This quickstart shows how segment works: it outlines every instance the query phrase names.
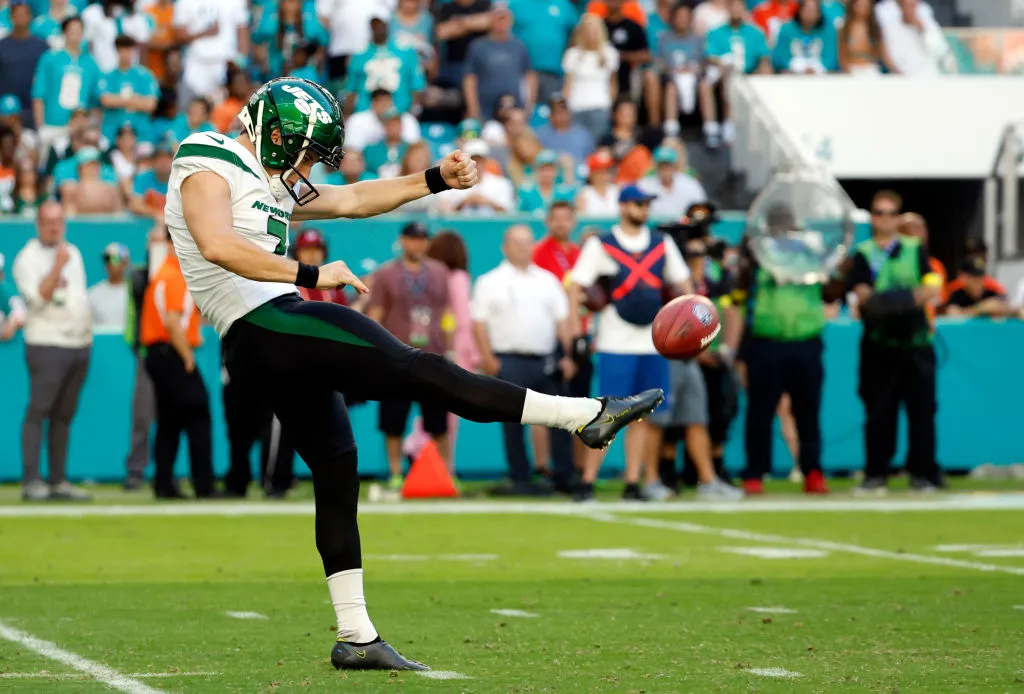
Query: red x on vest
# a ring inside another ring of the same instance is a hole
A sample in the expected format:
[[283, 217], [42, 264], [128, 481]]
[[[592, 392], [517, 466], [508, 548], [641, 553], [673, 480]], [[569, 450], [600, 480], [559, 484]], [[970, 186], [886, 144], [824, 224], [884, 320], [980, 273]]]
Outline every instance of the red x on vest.
[[612, 300], [617, 301], [633, 290], [637, 283], [642, 280], [652, 288], [661, 290], [662, 284], [661, 280], [650, 272], [651, 267], [664, 256], [665, 251], [664, 242], [660, 242], [644, 256], [638, 260], [617, 247], [607, 243], [603, 244], [605, 251], [631, 273], [626, 279], [612, 294]]

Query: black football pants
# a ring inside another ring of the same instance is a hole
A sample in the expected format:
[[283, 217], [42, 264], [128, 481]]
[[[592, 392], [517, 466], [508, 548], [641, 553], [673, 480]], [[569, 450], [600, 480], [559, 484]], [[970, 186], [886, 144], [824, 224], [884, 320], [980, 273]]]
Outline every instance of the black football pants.
[[305, 302], [296, 294], [275, 298], [234, 323], [224, 338], [224, 358], [230, 379], [245, 379], [266, 399], [312, 473], [316, 511], [316, 543], [327, 575], [362, 566], [357, 522], [358, 482], [356, 445], [342, 395], [366, 400], [401, 399], [433, 402], [462, 418], [479, 422], [520, 422], [526, 389], [499, 380], [472, 374], [438, 356], [407, 346], [369, 318], [349, 308], [327, 302]]

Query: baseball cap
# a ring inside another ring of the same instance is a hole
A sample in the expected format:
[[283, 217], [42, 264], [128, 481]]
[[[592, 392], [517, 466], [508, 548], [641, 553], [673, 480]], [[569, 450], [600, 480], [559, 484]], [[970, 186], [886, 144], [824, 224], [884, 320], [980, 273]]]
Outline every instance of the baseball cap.
[[112, 242], [105, 247], [102, 256], [103, 261], [113, 265], [117, 265], [128, 260], [129, 256], [129, 251], [124, 245], [116, 242]]
[[542, 150], [535, 158], [535, 166], [554, 165], [558, 163], [558, 156], [553, 150]]
[[475, 139], [465, 143], [462, 149], [465, 154], [471, 157], [477, 156], [484, 157], [490, 157], [490, 148], [486, 141], [479, 139]]
[[676, 150], [667, 146], [659, 146], [654, 153], [654, 159], [657, 164], [668, 164], [675, 165], [678, 160], [678, 154]]
[[701, 223], [705, 221], [717, 221], [717, 207], [713, 202], [705, 201], [706, 202], [694, 203], [688, 207], [684, 216], [684, 220], [691, 223]]
[[386, 23], [390, 23], [391, 17], [389, 12], [385, 9], [381, 7], [378, 7], [372, 11], [369, 16], [369, 21], [372, 22], [375, 20], [381, 21]]
[[13, 94], [8, 94], [0, 97], [0, 116], [5, 116], [9, 115], [20, 114], [22, 107], [19, 97]]
[[658, 196], [652, 195], [645, 192], [635, 185], [630, 185], [625, 187], [620, 191], [619, 200], [619, 204], [634, 202], [632, 203], [649, 202]]
[[969, 276], [978, 277], [984, 277], [987, 273], [986, 261], [980, 257], [973, 257], [965, 260], [962, 266], [963, 273]]
[[425, 239], [430, 238], [430, 233], [426, 225], [421, 222], [410, 222], [403, 227], [399, 235], [403, 237]]
[[382, 121], [386, 121], [400, 118], [401, 116], [400, 112], [393, 106], [388, 108], [381, 114], [380, 119]]
[[84, 147], [78, 151], [76, 155], [76, 164], [80, 166], [84, 164], [94, 162], [100, 160], [100, 153], [98, 149], [94, 147]]
[[460, 122], [458, 128], [460, 137], [474, 139], [478, 138], [481, 131], [481, 126], [478, 120], [471, 118], [466, 118]]
[[499, 13], [499, 12], [511, 14], [512, 12], [508, 2], [498, 0], [498, 2], [493, 2], [491, 8], [491, 12], [495, 13]]
[[611, 155], [604, 151], [599, 151], [590, 155], [587, 159], [587, 168], [592, 172], [598, 170], [606, 170], [612, 168], [614, 165], [614, 160]]
[[311, 247], [317, 247], [326, 250], [326, 242], [322, 234], [319, 230], [310, 228], [305, 230], [300, 233], [296, 240], [295, 245], [296, 250]]
[[554, 92], [549, 99], [549, 104], [552, 108], [556, 105], [567, 105], [567, 100], [562, 92]]

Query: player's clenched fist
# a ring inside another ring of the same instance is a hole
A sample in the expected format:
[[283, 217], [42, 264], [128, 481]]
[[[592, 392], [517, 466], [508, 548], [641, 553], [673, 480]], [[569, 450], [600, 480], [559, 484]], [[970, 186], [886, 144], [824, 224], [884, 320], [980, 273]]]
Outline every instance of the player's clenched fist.
[[329, 289], [347, 285], [352, 287], [362, 294], [368, 293], [369, 289], [349, 268], [345, 262], [339, 260], [324, 265], [319, 268], [319, 273], [317, 284], [317, 289]]
[[440, 171], [446, 183], [453, 189], [468, 189], [474, 186], [479, 180], [479, 176], [475, 162], [459, 150], [455, 150], [447, 155], [440, 164]]

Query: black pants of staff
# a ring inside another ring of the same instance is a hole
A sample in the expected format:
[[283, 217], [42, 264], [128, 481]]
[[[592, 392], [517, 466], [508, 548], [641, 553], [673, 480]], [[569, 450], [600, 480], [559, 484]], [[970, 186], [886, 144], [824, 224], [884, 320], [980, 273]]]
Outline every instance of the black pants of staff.
[[777, 407], [783, 393], [789, 394], [800, 446], [798, 463], [803, 474], [821, 470], [821, 441], [820, 414], [824, 372], [822, 359], [823, 345], [821, 338], [790, 343], [754, 337], [746, 349], [748, 396], [745, 430], [745, 448], [747, 465], [741, 474], [743, 479], [760, 479], [771, 472], [773, 428]]
[[[502, 366], [497, 378], [548, 395], [562, 395], [564, 385], [554, 356], [532, 356], [517, 354], [496, 354]], [[524, 426], [517, 421], [503, 423], [503, 432], [510, 479], [514, 484], [528, 483], [531, 478], [531, 464], [527, 455], [524, 437]], [[558, 488], [568, 488], [574, 469], [571, 434], [567, 431], [551, 429], [550, 434], [550, 446], [553, 480]]]
[[182, 359], [170, 344], [158, 343], [147, 347], [146, 369], [153, 383], [156, 405], [156, 433], [154, 439], [153, 454], [155, 465], [154, 490], [158, 496], [174, 495], [176, 490], [173, 472], [182, 433], [187, 434], [192, 484], [197, 497], [208, 497], [213, 495], [211, 424], [208, 393], [198, 368], [188, 374]]
[[267, 495], [274, 496], [284, 494], [293, 484], [293, 468], [294, 452], [286, 432], [274, 415], [270, 406], [251, 385], [241, 381], [229, 380], [222, 391], [224, 409], [230, 452], [230, 466], [225, 479], [225, 492], [230, 495], [244, 497], [252, 478], [250, 453], [254, 445], [260, 443], [261, 486]]
[[865, 433], [866, 466], [864, 474], [868, 477], [887, 477], [896, 450], [898, 417], [900, 405], [904, 406], [907, 414], [909, 446], [905, 466], [910, 475], [937, 482], [942, 478], [936, 459], [935, 415], [937, 410], [936, 391], [936, 359], [934, 349], [930, 346], [903, 348], [888, 347], [863, 340], [861, 346], [859, 377], [859, 394], [864, 404], [866, 416]]
[[506, 382], [473, 374], [438, 356], [405, 345], [371, 319], [347, 307], [325, 302], [305, 302], [295, 293], [270, 301], [234, 323], [224, 338], [225, 364], [231, 379], [245, 379], [255, 384], [291, 437], [297, 451], [311, 470], [314, 487], [316, 544], [327, 576], [361, 566], [361, 549], [357, 521], [359, 483], [355, 442], [342, 393], [360, 400], [407, 399], [431, 401], [465, 419], [480, 422], [520, 422], [525, 401], [526, 390]]

